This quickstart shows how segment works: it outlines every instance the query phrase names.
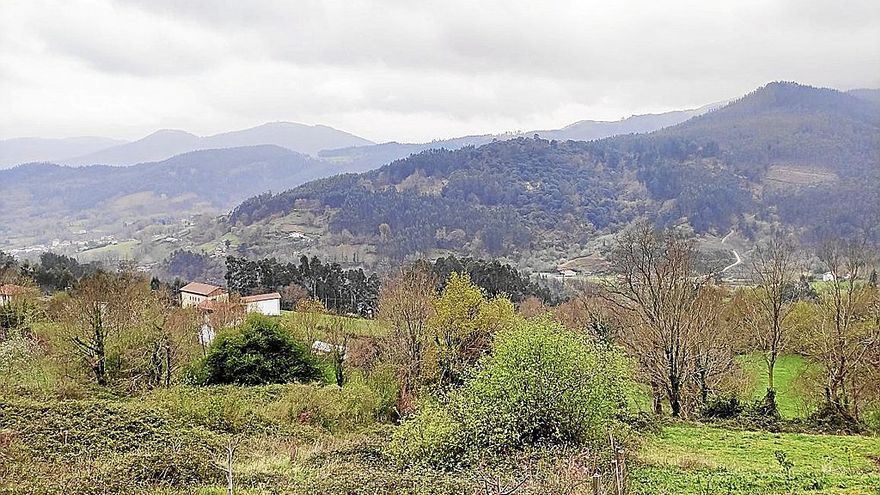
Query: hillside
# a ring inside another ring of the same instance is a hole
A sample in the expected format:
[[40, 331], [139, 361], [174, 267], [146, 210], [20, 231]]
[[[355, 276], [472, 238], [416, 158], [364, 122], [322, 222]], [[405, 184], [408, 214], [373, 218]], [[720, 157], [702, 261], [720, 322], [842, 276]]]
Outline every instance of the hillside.
[[70, 167], [51, 164], [28, 164], [0, 171], [0, 223], [23, 237], [35, 236], [51, 225], [54, 237], [64, 238], [64, 233], [74, 223], [87, 230], [109, 225], [134, 225], [180, 218], [195, 214], [218, 214], [250, 196], [272, 189], [282, 190], [313, 179], [343, 171], [328, 164], [277, 146], [257, 146], [190, 152], [159, 162], [123, 167], [98, 166]]
[[61, 160], [71, 156], [77, 156], [91, 153], [114, 146], [123, 145], [124, 141], [98, 137], [78, 137], [55, 139], [30, 137], [0, 140], [0, 169], [11, 167], [17, 164], [32, 162], [52, 162]]
[[745, 96], [734, 103], [659, 132], [658, 136], [682, 138], [702, 145], [713, 141], [724, 151], [730, 163], [757, 177], [774, 164], [790, 164], [808, 167], [819, 167], [831, 172], [847, 175], [863, 173], [877, 169], [880, 146], [880, 105], [836, 90], [779, 82], [769, 84]]
[[[840, 92], [787, 83], [772, 83], [722, 108], [650, 135], [624, 136], [586, 143], [522, 138], [455, 150], [429, 150], [370, 172], [316, 181], [276, 195], [264, 194], [240, 204], [229, 217], [229, 228], [248, 230], [255, 242], [249, 247], [259, 251], [259, 233], [303, 214], [329, 219], [322, 224], [324, 244], [368, 245], [380, 255], [395, 258], [441, 251], [514, 257], [545, 256], [571, 257], [571, 246], [584, 246], [603, 234], [613, 232], [637, 216], [648, 215], [665, 224], [687, 221], [698, 233], [719, 235], [735, 227], [751, 237], [767, 223], [782, 221], [808, 232], [820, 227], [846, 228], [871, 221], [879, 208], [877, 181], [864, 180], [877, 175], [878, 125], [876, 105]], [[816, 196], [844, 192], [855, 200], [840, 208], [840, 200], [815, 204]], [[806, 167], [821, 179], [811, 182], [786, 181]]]
[[368, 140], [322, 125], [313, 126], [288, 122], [277, 122], [265, 124], [252, 128], [202, 137], [180, 130], [160, 130], [134, 142], [121, 144], [83, 155], [70, 155], [56, 161], [68, 165], [130, 165], [139, 163], [164, 160], [176, 155], [192, 151], [200, 150], [263, 145], [275, 145], [305, 154], [316, 155], [320, 150], [351, 146], [373, 144]]

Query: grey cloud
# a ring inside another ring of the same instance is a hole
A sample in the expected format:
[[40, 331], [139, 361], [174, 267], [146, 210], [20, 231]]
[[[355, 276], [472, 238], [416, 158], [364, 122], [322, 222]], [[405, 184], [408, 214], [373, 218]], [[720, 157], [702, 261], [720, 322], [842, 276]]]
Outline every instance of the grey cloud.
[[[37, 0], [0, 9], [12, 13], [5, 22], [0, 14], [0, 86], [23, 96], [0, 121], [0, 131], [53, 129], [53, 121], [70, 122], [82, 114], [84, 130], [94, 134], [110, 127], [79, 101], [64, 101], [64, 92], [101, 96], [97, 91], [114, 92], [105, 112], [141, 127], [205, 122], [199, 131], [213, 132], [267, 120], [305, 120], [369, 131], [371, 139], [406, 139], [452, 129], [494, 132], [493, 126], [549, 127], [552, 119], [616, 118], [635, 113], [695, 106], [736, 96], [771, 80], [784, 79], [835, 87], [880, 86], [880, 2], [860, 0], [845, 3], [807, 0], [651, 1], [463, 1], [430, 2], [345, 0], [249, 1], [106, 0], [94, 2]], [[45, 104], [27, 99], [47, 94], [56, 115], [40, 114]], [[64, 67], [64, 82], [38, 76], [61, 73]]]

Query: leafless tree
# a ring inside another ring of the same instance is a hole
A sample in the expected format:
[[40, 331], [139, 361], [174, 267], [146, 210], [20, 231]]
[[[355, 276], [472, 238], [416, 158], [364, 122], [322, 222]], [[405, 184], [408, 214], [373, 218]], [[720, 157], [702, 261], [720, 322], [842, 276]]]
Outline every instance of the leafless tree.
[[694, 342], [698, 335], [696, 307], [699, 293], [709, 277], [698, 277], [693, 267], [694, 255], [692, 243], [670, 231], [658, 232], [648, 222], [640, 222], [620, 234], [611, 261], [618, 278], [606, 287], [608, 299], [621, 308], [629, 318], [628, 330], [623, 337], [624, 342], [638, 359], [655, 392], [655, 411], [659, 404], [656, 395], [662, 390], [669, 401], [673, 417], [679, 417], [682, 413], [683, 394], [688, 380], [693, 376], [694, 362]]
[[99, 385], [108, 384], [107, 369], [107, 355], [110, 345], [121, 338], [132, 327], [141, 324], [139, 306], [144, 303], [142, 295], [149, 292], [149, 284], [144, 277], [131, 273], [112, 274], [100, 272], [82, 280], [64, 306], [61, 317], [61, 323], [66, 337], [73, 345], [77, 353], [90, 369]]
[[402, 360], [403, 372], [403, 386], [402, 394], [406, 396], [414, 392], [419, 383], [424, 347], [429, 336], [428, 321], [433, 313], [433, 302], [436, 296], [436, 279], [427, 268], [421, 265], [413, 265], [402, 270], [394, 277], [384, 283], [381, 288], [379, 302], [379, 317], [390, 323], [393, 330], [394, 353]]
[[878, 295], [877, 290], [860, 281], [871, 265], [870, 250], [864, 241], [834, 240], [823, 245], [817, 254], [832, 277], [827, 289], [820, 294], [819, 317], [807, 346], [810, 355], [822, 364], [825, 374], [824, 396], [826, 404], [842, 413], [851, 414], [858, 418], [858, 397], [866, 379], [871, 380], [876, 376], [876, 349], [880, 342], [880, 325], [873, 321], [872, 314], [876, 307]]
[[771, 411], [776, 412], [775, 389], [775, 366], [780, 355], [787, 349], [790, 339], [790, 333], [785, 323], [793, 308], [793, 302], [786, 292], [795, 279], [797, 267], [794, 244], [781, 237], [775, 237], [756, 248], [752, 255], [751, 266], [754, 285], [751, 289], [752, 297], [747, 300], [749, 304], [745, 308], [746, 327], [752, 329], [752, 336], [757, 348], [764, 354], [768, 373], [768, 388], [765, 401]]

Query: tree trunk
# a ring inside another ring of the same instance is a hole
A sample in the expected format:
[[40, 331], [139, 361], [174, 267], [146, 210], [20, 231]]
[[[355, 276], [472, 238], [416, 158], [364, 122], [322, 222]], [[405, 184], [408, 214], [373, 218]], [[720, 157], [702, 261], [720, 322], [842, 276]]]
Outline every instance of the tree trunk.
[[652, 382], [651, 385], [652, 393], [653, 411], [655, 415], [662, 416], [663, 412], [662, 399], [663, 398], [660, 386], [656, 382]]

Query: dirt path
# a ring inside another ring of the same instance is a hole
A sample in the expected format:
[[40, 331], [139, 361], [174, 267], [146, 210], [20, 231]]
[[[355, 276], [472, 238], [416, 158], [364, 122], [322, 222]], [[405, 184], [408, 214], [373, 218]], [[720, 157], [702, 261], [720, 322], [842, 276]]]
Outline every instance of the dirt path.
[[[741, 264], [742, 263], [742, 259], [738, 253], [735, 249], [731, 249], [731, 251], [735, 257], [736, 261], [732, 264], [725, 267], [719, 273], [724, 273], [729, 270]], [[729, 233], [722, 238], [721, 242], [722, 246], [733, 233], [733, 228]]]

